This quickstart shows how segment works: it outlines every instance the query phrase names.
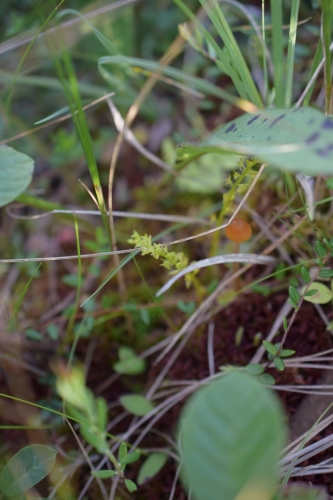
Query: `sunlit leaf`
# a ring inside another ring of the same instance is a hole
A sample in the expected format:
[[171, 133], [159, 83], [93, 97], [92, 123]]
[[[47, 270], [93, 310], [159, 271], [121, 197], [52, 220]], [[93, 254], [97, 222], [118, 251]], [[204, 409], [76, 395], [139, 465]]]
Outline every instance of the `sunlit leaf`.
[[[314, 295], [310, 296], [305, 296], [304, 299], [305, 300], [312, 303], [317, 304], [325, 304], [332, 300], [332, 291], [325, 285], [319, 282], [313, 282], [309, 287], [309, 291], [313, 290], [317, 290], [317, 291]], [[305, 286], [302, 291], [303, 294], [305, 290]]]

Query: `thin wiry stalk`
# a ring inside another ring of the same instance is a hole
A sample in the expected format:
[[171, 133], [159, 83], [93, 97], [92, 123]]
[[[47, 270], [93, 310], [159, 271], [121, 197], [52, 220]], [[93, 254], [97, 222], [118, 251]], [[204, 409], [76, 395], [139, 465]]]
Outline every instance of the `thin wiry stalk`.
[[214, 350], [214, 335], [215, 325], [212, 321], [211, 323], [210, 321], [208, 329], [207, 342], [207, 355], [208, 359], [209, 375], [211, 376], [215, 374]]
[[[154, 214], [135, 212], [114, 211], [114, 217], [130, 218], [150, 220], [156, 220], [160, 221], [190, 224], [194, 224], [213, 225], [214, 223], [208, 220], [191, 217], [183, 216], [159, 214]], [[27, 216], [21, 215], [16, 215], [11, 208], [7, 208], [7, 212], [12, 218], [20, 220], [32, 220], [47, 217], [53, 214], [61, 214], [86, 215], [99, 216], [101, 215], [99, 210], [87, 210], [73, 209], [69, 210], [55, 209], [43, 214], [39, 214]]]

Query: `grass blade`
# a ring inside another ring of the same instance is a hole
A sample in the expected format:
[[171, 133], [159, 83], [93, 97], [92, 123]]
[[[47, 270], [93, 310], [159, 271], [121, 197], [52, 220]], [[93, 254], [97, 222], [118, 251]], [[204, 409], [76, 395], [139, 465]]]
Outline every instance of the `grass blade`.
[[291, 11], [290, 22], [289, 34], [288, 49], [286, 71], [286, 80], [285, 103], [285, 107], [288, 108], [291, 106], [292, 98], [293, 78], [294, 72], [294, 59], [296, 39], [299, 8], [300, 4], [300, 0], [293, 0]]
[[283, 41], [283, 30], [282, 7], [282, 0], [271, 0], [272, 37], [272, 55], [274, 67], [274, 84], [276, 96], [275, 103], [277, 108], [283, 108], [284, 104], [284, 80], [283, 82], [284, 66]]

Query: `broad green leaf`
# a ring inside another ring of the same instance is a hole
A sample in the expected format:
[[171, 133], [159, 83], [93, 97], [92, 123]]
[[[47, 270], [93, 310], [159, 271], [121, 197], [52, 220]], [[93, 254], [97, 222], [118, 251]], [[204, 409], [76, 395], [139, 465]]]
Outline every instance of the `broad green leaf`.
[[146, 368], [146, 364], [145, 360], [138, 357], [134, 357], [125, 360], [114, 363], [113, 368], [117, 373], [119, 373], [127, 375], [135, 375], [140, 374], [144, 372]]
[[34, 160], [26, 155], [15, 150], [10, 147], [4, 145], [0, 147], [0, 207], [9, 203], [16, 199], [27, 187], [31, 182], [34, 166]]
[[[325, 304], [332, 300], [332, 293], [330, 289], [325, 285], [319, 282], [313, 282], [309, 287], [309, 291], [314, 290], [318, 290], [316, 291], [318, 292], [311, 296], [305, 296], [304, 299], [305, 300], [312, 303], [317, 304]], [[306, 287], [302, 288], [302, 293], [304, 293]]]
[[276, 167], [292, 171], [298, 171], [306, 174], [333, 173], [333, 142], [332, 137], [333, 121], [317, 109], [303, 107], [292, 109], [268, 109], [259, 111], [255, 114], [245, 114], [220, 128], [198, 146], [190, 145], [184, 145], [178, 149], [177, 156], [180, 167], [204, 154], [211, 153], [246, 155], [254, 157], [263, 162]]
[[139, 416], [143, 416], [147, 414], [154, 408], [153, 404], [142, 396], [138, 395], [127, 395], [120, 397], [120, 401], [126, 410], [135, 415]]
[[139, 485], [141, 485], [153, 477], [160, 471], [167, 461], [168, 455], [165, 453], [160, 452], [156, 452], [149, 455], [141, 467], [139, 471], [137, 481]]
[[10, 497], [21, 494], [31, 488], [42, 480], [52, 469], [54, 465], [57, 453], [54, 449], [44, 445], [31, 445], [20, 450], [7, 464], [3, 470], [0, 477], [0, 488], [1, 492]]
[[274, 393], [259, 383], [256, 378], [239, 371], [227, 374], [212, 384], [201, 389], [189, 400], [181, 416], [179, 430], [184, 465], [181, 472], [182, 478], [188, 488], [190, 487], [196, 500], [220, 500], [223, 491], [223, 500], [243, 499], [270, 500], [277, 489], [277, 462], [286, 440], [286, 431], [283, 421], [283, 413], [279, 402]]
[[273, 500], [328, 500], [328, 496], [324, 490], [314, 487], [310, 487], [304, 484], [292, 484], [284, 487], [277, 493]]

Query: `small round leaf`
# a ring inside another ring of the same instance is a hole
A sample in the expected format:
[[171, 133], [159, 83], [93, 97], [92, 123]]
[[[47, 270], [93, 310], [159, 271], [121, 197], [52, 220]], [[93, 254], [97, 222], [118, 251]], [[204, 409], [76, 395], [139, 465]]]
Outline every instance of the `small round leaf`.
[[47, 476], [54, 466], [55, 460], [57, 453], [54, 449], [44, 445], [32, 445], [22, 449], [12, 457], [3, 470], [0, 477], [0, 489], [2, 493], [9, 497], [21, 494], [34, 486]]
[[10, 147], [4, 145], [0, 147], [0, 207], [9, 203], [16, 199], [27, 187], [31, 182], [34, 166], [34, 160], [24, 154], [17, 151]]
[[154, 408], [153, 404], [142, 396], [138, 395], [127, 395], [121, 397], [120, 400], [121, 403], [124, 407], [127, 410], [131, 413], [138, 416], [143, 416], [147, 414]]

